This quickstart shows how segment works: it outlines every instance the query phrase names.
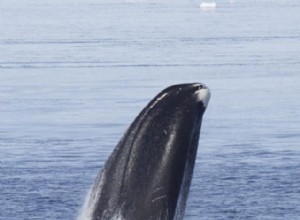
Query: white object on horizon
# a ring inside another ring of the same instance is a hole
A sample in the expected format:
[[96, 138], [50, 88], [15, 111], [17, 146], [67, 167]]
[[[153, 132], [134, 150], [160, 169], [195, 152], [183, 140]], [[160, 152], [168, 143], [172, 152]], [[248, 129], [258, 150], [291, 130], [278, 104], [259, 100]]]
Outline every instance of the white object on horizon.
[[217, 6], [216, 2], [201, 2], [200, 4], [200, 8], [205, 9], [213, 9], [217, 7]]

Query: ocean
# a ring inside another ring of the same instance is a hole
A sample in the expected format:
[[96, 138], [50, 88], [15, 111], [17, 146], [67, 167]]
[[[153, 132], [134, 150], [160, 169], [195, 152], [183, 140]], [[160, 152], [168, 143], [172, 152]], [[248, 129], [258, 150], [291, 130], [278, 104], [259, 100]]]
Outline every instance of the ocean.
[[206, 84], [211, 90], [212, 96], [203, 119], [195, 170], [184, 220], [221, 220], [225, 219], [258, 220], [300, 220], [300, 23], [300, 1], [282, 0], [251, 1], [233, 0], [215, 1], [217, 8], [200, 8], [200, 0], [54, 0], [1, 0], [0, 5], [0, 177], [0, 220], [76, 220], [87, 193], [102, 166], [129, 125], [146, 104], [158, 93], [167, 86], [180, 83], [199, 82]]

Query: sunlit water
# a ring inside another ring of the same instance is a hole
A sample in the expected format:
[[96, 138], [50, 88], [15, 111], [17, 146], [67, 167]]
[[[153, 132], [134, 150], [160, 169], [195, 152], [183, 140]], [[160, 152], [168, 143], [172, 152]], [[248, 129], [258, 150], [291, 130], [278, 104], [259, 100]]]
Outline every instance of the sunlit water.
[[100, 0], [77, 1], [73, 0], [47, 0], [43, 1], [25, 0], [1, 0], [0, 5], [0, 191], [0, 220], [57, 220], [76, 219], [89, 188], [100, 169], [127, 127], [147, 102], [166, 86], [184, 82], [203, 82], [211, 88], [212, 96], [204, 117], [196, 165], [186, 213], [186, 220], [247, 219], [275, 219], [298, 220], [300, 215], [300, 62], [300, 2], [291, 0], [281, 1], [216, 1], [217, 7], [210, 10], [202, 10], [199, 6], [202, 1], [188, 0]]

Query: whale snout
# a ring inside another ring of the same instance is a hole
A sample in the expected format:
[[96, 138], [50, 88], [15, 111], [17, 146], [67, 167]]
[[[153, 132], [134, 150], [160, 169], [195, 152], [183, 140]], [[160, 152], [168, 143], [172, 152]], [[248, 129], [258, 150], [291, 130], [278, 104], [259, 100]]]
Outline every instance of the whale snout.
[[195, 94], [197, 98], [197, 100], [201, 102], [205, 108], [207, 107], [211, 94], [209, 89], [206, 85], [199, 83], [195, 84], [194, 83], [194, 87], [197, 87], [197, 91], [196, 89]]

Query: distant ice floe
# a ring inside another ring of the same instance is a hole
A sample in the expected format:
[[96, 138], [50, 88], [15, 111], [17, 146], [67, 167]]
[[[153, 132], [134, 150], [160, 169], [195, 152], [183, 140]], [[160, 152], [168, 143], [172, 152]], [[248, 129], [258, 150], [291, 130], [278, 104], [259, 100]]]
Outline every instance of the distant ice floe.
[[201, 2], [200, 4], [200, 8], [203, 9], [215, 9], [217, 6], [216, 2]]
[[169, 1], [167, 0], [120, 0], [121, 2], [128, 3], [134, 3], [138, 4], [147, 3], [159, 3]]

